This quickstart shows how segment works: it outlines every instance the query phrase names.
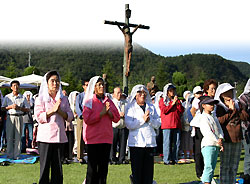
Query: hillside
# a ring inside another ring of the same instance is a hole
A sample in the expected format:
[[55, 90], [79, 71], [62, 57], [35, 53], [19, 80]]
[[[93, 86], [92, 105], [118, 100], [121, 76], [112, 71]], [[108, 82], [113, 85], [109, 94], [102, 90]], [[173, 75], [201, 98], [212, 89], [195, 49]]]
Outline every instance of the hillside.
[[[58, 70], [63, 79], [70, 74], [79, 82], [81, 79], [90, 78], [95, 75], [101, 75], [104, 68], [108, 68], [108, 64], [115, 73], [114, 82], [115, 80], [116, 85], [121, 85], [122, 77], [123, 47], [123, 43], [111, 43], [107, 44], [101, 43], [76, 43], [74, 44], [60, 44], [41, 45], [37, 44], [23, 45], [0, 45], [0, 75], [4, 75], [7, 76], [13, 66], [9, 66], [14, 63], [16, 76], [21, 76], [28, 63], [28, 52], [30, 51], [32, 55], [31, 61], [31, 65], [37, 67], [42, 75], [49, 70], [54, 69]], [[172, 74], [176, 71], [183, 72], [186, 76], [191, 89], [197, 81], [213, 78], [220, 82], [228, 82], [232, 83], [237, 82], [242, 87], [245, 83], [250, 75], [250, 67], [249, 63], [229, 61], [217, 55], [193, 54], [174, 57], [164, 57], [153, 53], [137, 44], [134, 44], [134, 50], [132, 58], [131, 69], [129, 80], [129, 85], [130, 89], [134, 85], [140, 83], [146, 84], [152, 75], [157, 75], [162, 69], [165, 73], [164, 76], [166, 76], [165, 83], [171, 82]]]

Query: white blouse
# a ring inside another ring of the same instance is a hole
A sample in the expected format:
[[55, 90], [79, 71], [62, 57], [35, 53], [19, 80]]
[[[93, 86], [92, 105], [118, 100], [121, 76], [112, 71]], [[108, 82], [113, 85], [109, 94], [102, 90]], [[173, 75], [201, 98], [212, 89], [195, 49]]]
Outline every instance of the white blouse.
[[[125, 114], [125, 122], [126, 126], [129, 130], [128, 145], [130, 147], [156, 147], [156, 136], [155, 129], [158, 129], [161, 125], [159, 116], [158, 116], [155, 108], [153, 104], [150, 104], [146, 103], [146, 105], [145, 112], [142, 109], [136, 102], [136, 100], [135, 99], [132, 103], [127, 106]], [[149, 110], [150, 114], [150, 120], [147, 122], [144, 121], [143, 117], [145, 113], [147, 110]]]

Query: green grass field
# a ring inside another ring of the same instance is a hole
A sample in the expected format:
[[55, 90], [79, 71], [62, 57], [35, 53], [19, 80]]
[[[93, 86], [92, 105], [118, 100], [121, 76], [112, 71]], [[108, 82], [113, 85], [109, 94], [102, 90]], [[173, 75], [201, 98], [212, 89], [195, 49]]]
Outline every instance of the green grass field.
[[[165, 183], [171, 184], [184, 183], [194, 181], [199, 181], [195, 174], [195, 167], [194, 163], [189, 164], [173, 165], [167, 165], [155, 163], [155, 167], [154, 176], [154, 180], [159, 184], [167, 184]], [[39, 162], [34, 164], [12, 164], [8, 166], [0, 166], [0, 184], [29, 184], [38, 183], [39, 177]], [[86, 175], [86, 171], [87, 165], [81, 165], [78, 163], [73, 163], [68, 165], [63, 165], [64, 181], [65, 184], [82, 184], [83, 181]], [[130, 182], [129, 177], [130, 173], [131, 175], [130, 165], [110, 165], [109, 167], [108, 180], [107, 184], [129, 184]], [[244, 154], [242, 151], [242, 154], [238, 172], [239, 173], [243, 172], [243, 162]], [[219, 173], [219, 167], [220, 163], [219, 158], [217, 164], [215, 174], [218, 175]]]

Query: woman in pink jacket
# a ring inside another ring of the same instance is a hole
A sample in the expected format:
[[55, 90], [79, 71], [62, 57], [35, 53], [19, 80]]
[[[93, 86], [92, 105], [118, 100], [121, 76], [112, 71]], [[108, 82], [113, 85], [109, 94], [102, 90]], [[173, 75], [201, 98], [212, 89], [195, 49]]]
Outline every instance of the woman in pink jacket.
[[106, 184], [106, 180], [108, 171], [108, 167], [110, 151], [113, 140], [113, 136], [112, 121], [117, 123], [120, 119], [120, 115], [112, 100], [105, 96], [104, 89], [104, 82], [102, 78], [98, 76], [94, 76], [90, 81], [83, 101], [83, 138], [86, 145], [87, 145], [88, 163], [86, 179], [86, 184]]
[[[68, 141], [66, 136], [64, 124], [66, 120], [68, 121], [72, 121], [73, 115], [67, 98], [62, 95], [60, 83], [60, 78], [59, 74], [55, 71], [51, 71], [45, 74], [45, 75], [39, 91], [39, 95], [36, 99], [35, 105], [34, 112], [36, 119], [39, 124], [38, 127], [37, 138], [38, 146], [40, 157], [40, 178], [39, 183], [42, 184], [49, 184], [47, 183], [59, 184], [63, 183], [63, 175], [61, 159], [62, 148], [64, 143]], [[51, 181], [49, 181], [49, 176], [50, 166], [51, 168]]]

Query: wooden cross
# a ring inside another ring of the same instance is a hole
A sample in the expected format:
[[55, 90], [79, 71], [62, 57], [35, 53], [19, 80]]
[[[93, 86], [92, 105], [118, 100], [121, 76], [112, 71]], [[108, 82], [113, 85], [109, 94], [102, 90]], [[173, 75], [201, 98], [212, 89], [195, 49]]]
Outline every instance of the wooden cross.
[[[105, 20], [104, 23], [105, 24], [113, 25], [117, 25], [118, 27], [122, 32], [124, 36], [125, 43], [124, 44], [124, 51], [123, 70], [123, 89], [124, 93], [128, 95], [128, 75], [129, 77], [131, 59], [133, 48], [132, 41], [132, 37], [135, 32], [138, 28], [144, 29], [148, 29], [151, 27], [143, 25], [139, 24], [140, 25], [135, 24], [131, 24], [129, 23], [129, 19], [131, 16], [131, 11], [129, 8], [129, 4], [125, 4], [125, 23], [121, 22], [113, 21], [109, 21]], [[134, 29], [131, 33], [130, 28], [131, 27], [135, 28]], [[121, 27], [122, 26], [124, 27]]]

